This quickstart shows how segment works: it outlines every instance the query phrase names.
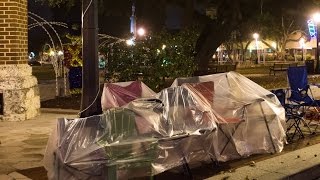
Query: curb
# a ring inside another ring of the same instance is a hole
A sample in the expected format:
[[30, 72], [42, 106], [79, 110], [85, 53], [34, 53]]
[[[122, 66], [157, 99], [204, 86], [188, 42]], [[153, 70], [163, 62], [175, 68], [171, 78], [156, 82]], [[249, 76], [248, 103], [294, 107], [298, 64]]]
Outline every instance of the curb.
[[312, 167], [305, 170], [289, 176], [287, 178], [292, 180], [309, 179], [316, 179], [320, 177], [320, 164], [317, 165]]
[[40, 112], [43, 113], [47, 113], [62, 114], [76, 115], [81, 111], [79, 110], [67, 109], [51, 108], [40, 108]]
[[23, 176], [25, 175], [19, 173], [15, 171], [16, 172], [12, 172], [8, 174], [0, 174], [0, 179], [3, 180], [32, 180], [26, 176]]

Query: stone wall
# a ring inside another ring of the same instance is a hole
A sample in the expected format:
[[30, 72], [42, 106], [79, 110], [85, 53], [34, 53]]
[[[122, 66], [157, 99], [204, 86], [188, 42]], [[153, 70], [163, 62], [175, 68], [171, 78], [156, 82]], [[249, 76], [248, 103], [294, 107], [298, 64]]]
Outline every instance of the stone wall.
[[22, 121], [36, 116], [39, 112], [40, 104], [40, 100], [37, 82], [37, 79], [32, 74], [32, 68], [27, 64], [28, 58], [28, 28], [27, 0], [1, 0], [0, 3], [0, 91], [3, 95], [3, 106], [4, 112], [0, 116], [0, 121]]

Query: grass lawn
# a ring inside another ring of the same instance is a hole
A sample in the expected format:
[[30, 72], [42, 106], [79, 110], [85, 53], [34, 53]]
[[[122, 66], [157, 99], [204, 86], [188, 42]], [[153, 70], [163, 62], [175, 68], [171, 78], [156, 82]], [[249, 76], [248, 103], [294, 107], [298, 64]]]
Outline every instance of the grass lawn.
[[269, 74], [269, 66], [261, 66], [259, 67], [239, 67], [236, 69], [236, 73], [237, 72], [244, 75], [249, 74]]
[[[256, 83], [265, 88], [270, 90], [273, 89], [286, 88], [288, 87], [287, 74], [284, 70], [284, 72], [276, 72], [276, 75], [269, 75], [269, 67], [267, 66], [264, 66], [260, 67], [254, 67], [238, 68], [236, 71], [241, 74], [247, 77]], [[320, 76], [318, 75], [309, 75], [308, 78], [309, 83], [320, 83]]]
[[[262, 66], [258, 67], [243, 67], [237, 68], [237, 72], [247, 77], [258, 84], [267, 89], [271, 89], [284, 88], [288, 87], [286, 72], [277, 72], [275, 76], [273, 75], [269, 75], [269, 66]], [[54, 80], [55, 78], [55, 73], [52, 65], [48, 64], [40, 66], [33, 66], [33, 75], [37, 77], [39, 81], [44, 80]], [[320, 83], [320, 76], [316, 75], [309, 75], [309, 83]]]

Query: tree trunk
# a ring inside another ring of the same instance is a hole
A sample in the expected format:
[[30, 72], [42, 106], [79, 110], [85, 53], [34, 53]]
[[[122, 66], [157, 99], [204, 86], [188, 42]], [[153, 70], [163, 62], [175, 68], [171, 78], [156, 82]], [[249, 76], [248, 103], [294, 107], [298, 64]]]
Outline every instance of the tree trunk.
[[228, 39], [230, 33], [231, 33], [232, 29], [225, 26], [219, 25], [216, 21], [212, 21], [211, 23], [206, 26], [200, 35], [197, 42], [196, 47], [196, 52], [195, 63], [196, 61], [198, 68], [198, 72], [195, 74], [199, 75], [206, 74], [208, 70], [208, 67], [209, 61], [212, 57], [218, 47], [224, 42]]

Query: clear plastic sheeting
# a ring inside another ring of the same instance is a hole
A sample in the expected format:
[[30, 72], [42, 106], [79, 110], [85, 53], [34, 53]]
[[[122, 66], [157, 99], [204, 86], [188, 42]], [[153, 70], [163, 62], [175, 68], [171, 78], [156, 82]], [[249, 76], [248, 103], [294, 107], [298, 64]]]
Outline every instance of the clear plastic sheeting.
[[[285, 111], [274, 94], [258, 85], [247, 78], [235, 72], [226, 73], [188, 78], [179, 78], [174, 81], [171, 88], [183, 87], [187, 88], [203, 100], [202, 106], [209, 109], [208, 114], [214, 114], [217, 118], [216, 123], [218, 127], [217, 137], [213, 139], [214, 152], [211, 152], [217, 161], [225, 161], [236, 158], [243, 157], [258, 153], [281, 152], [285, 142]], [[214, 85], [207, 85], [211, 82]]]
[[[285, 112], [275, 95], [241, 75], [234, 72], [197, 77], [176, 79], [171, 87], [167, 88], [156, 94], [144, 85], [137, 91], [149, 93], [136, 94], [137, 88], [120, 90], [109, 85], [105, 87], [102, 100], [104, 114], [87, 118], [71, 119], [59, 119], [55, 130], [49, 140], [45, 158], [45, 165], [50, 179], [124, 179], [141, 176], [155, 175], [170, 169], [193, 162], [198, 162], [210, 160], [215, 161], [226, 161], [259, 153], [281, 152], [285, 142]], [[128, 87], [133, 82], [129, 82], [121, 87]], [[117, 104], [115, 99], [125, 100]]]

